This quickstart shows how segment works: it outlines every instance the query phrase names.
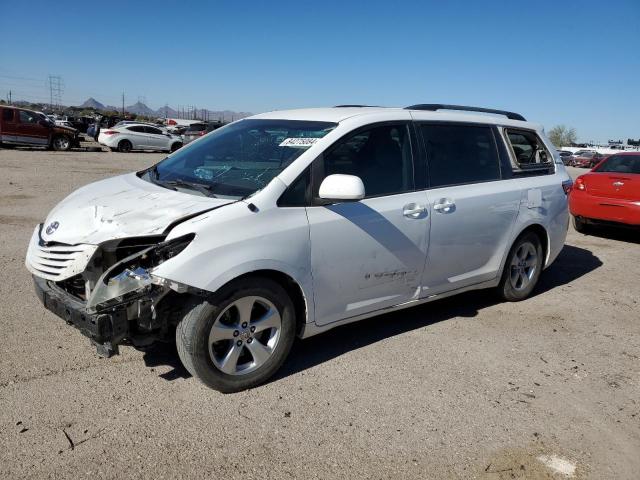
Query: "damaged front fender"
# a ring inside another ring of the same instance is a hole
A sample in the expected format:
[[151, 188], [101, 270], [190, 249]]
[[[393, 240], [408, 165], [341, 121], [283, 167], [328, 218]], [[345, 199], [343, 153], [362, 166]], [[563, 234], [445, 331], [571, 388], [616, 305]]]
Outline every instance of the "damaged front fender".
[[87, 310], [96, 311], [113, 306], [144, 295], [148, 295], [151, 291], [172, 289], [181, 293], [187, 288], [175, 282], [170, 282], [153, 274], [153, 269], [165, 261], [176, 256], [186, 248], [195, 237], [192, 233], [184, 236], [150, 247], [135, 253], [112, 266], [102, 274], [87, 300]]

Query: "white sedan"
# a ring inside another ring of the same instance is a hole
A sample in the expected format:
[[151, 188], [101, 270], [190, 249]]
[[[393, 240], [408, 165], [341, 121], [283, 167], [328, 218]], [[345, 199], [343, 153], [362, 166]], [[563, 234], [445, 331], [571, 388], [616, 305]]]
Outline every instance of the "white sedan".
[[155, 127], [143, 124], [126, 124], [101, 130], [98, 137], [98, 143], [118, 152], [129, 152], [133, 150], [149, 150], [173, 152], [183, 146], [183, 140], [181, 136], [172, 134]]

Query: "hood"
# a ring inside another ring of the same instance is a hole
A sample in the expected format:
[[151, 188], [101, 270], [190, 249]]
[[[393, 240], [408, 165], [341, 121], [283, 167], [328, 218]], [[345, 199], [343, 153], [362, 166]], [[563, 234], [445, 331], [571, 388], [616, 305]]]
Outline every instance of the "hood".
[[77, 133], [77, 129], [71, 127], [60, 125], [54, 125], [53, 127], [54, 131], [61, 132], [69, 133], [71, 134], [75, 134]]
[[[161, 233], [176, 220], [231, 203], [233, 200], [206, 197], [170, 190], [140, 179], [136, 174], [132, 173], [107, 179], [90, 184], [77, 190], [62, 201], [49, 213], [42, 229], [42, 239], [47, 242], [59, 242], [69, 244], [98, 244], [111, 239], [157, 234]], [[46, 228], [50, 226], [55, 226], [48, 235]]]

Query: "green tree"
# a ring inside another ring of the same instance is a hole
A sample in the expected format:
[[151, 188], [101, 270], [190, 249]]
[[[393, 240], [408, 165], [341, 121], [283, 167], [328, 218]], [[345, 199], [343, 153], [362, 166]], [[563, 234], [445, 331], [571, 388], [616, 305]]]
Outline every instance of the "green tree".
[[549, 137], [553, 144], [558, 148], [565, 146], [569, 146], [577, 141], [576, 129], [568, 127], [564, 125], [557, 125], [551, 129], [549, 133]]

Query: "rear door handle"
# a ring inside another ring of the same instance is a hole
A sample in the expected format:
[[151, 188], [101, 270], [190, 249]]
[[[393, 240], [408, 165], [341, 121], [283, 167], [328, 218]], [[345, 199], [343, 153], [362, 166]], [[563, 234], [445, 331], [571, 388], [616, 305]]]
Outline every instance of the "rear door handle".
[[450, 199], [441, 199], [433, 207], [436, 212], [441, 213], [451, 213], [456, 210], [455, 209], [455, 203]]
[[410, 218], [419, 218], [423, 216], [427, 212], [427, 208], [426, 206], [414, 203], [408, 203], [403, 208], [403, 216]]

